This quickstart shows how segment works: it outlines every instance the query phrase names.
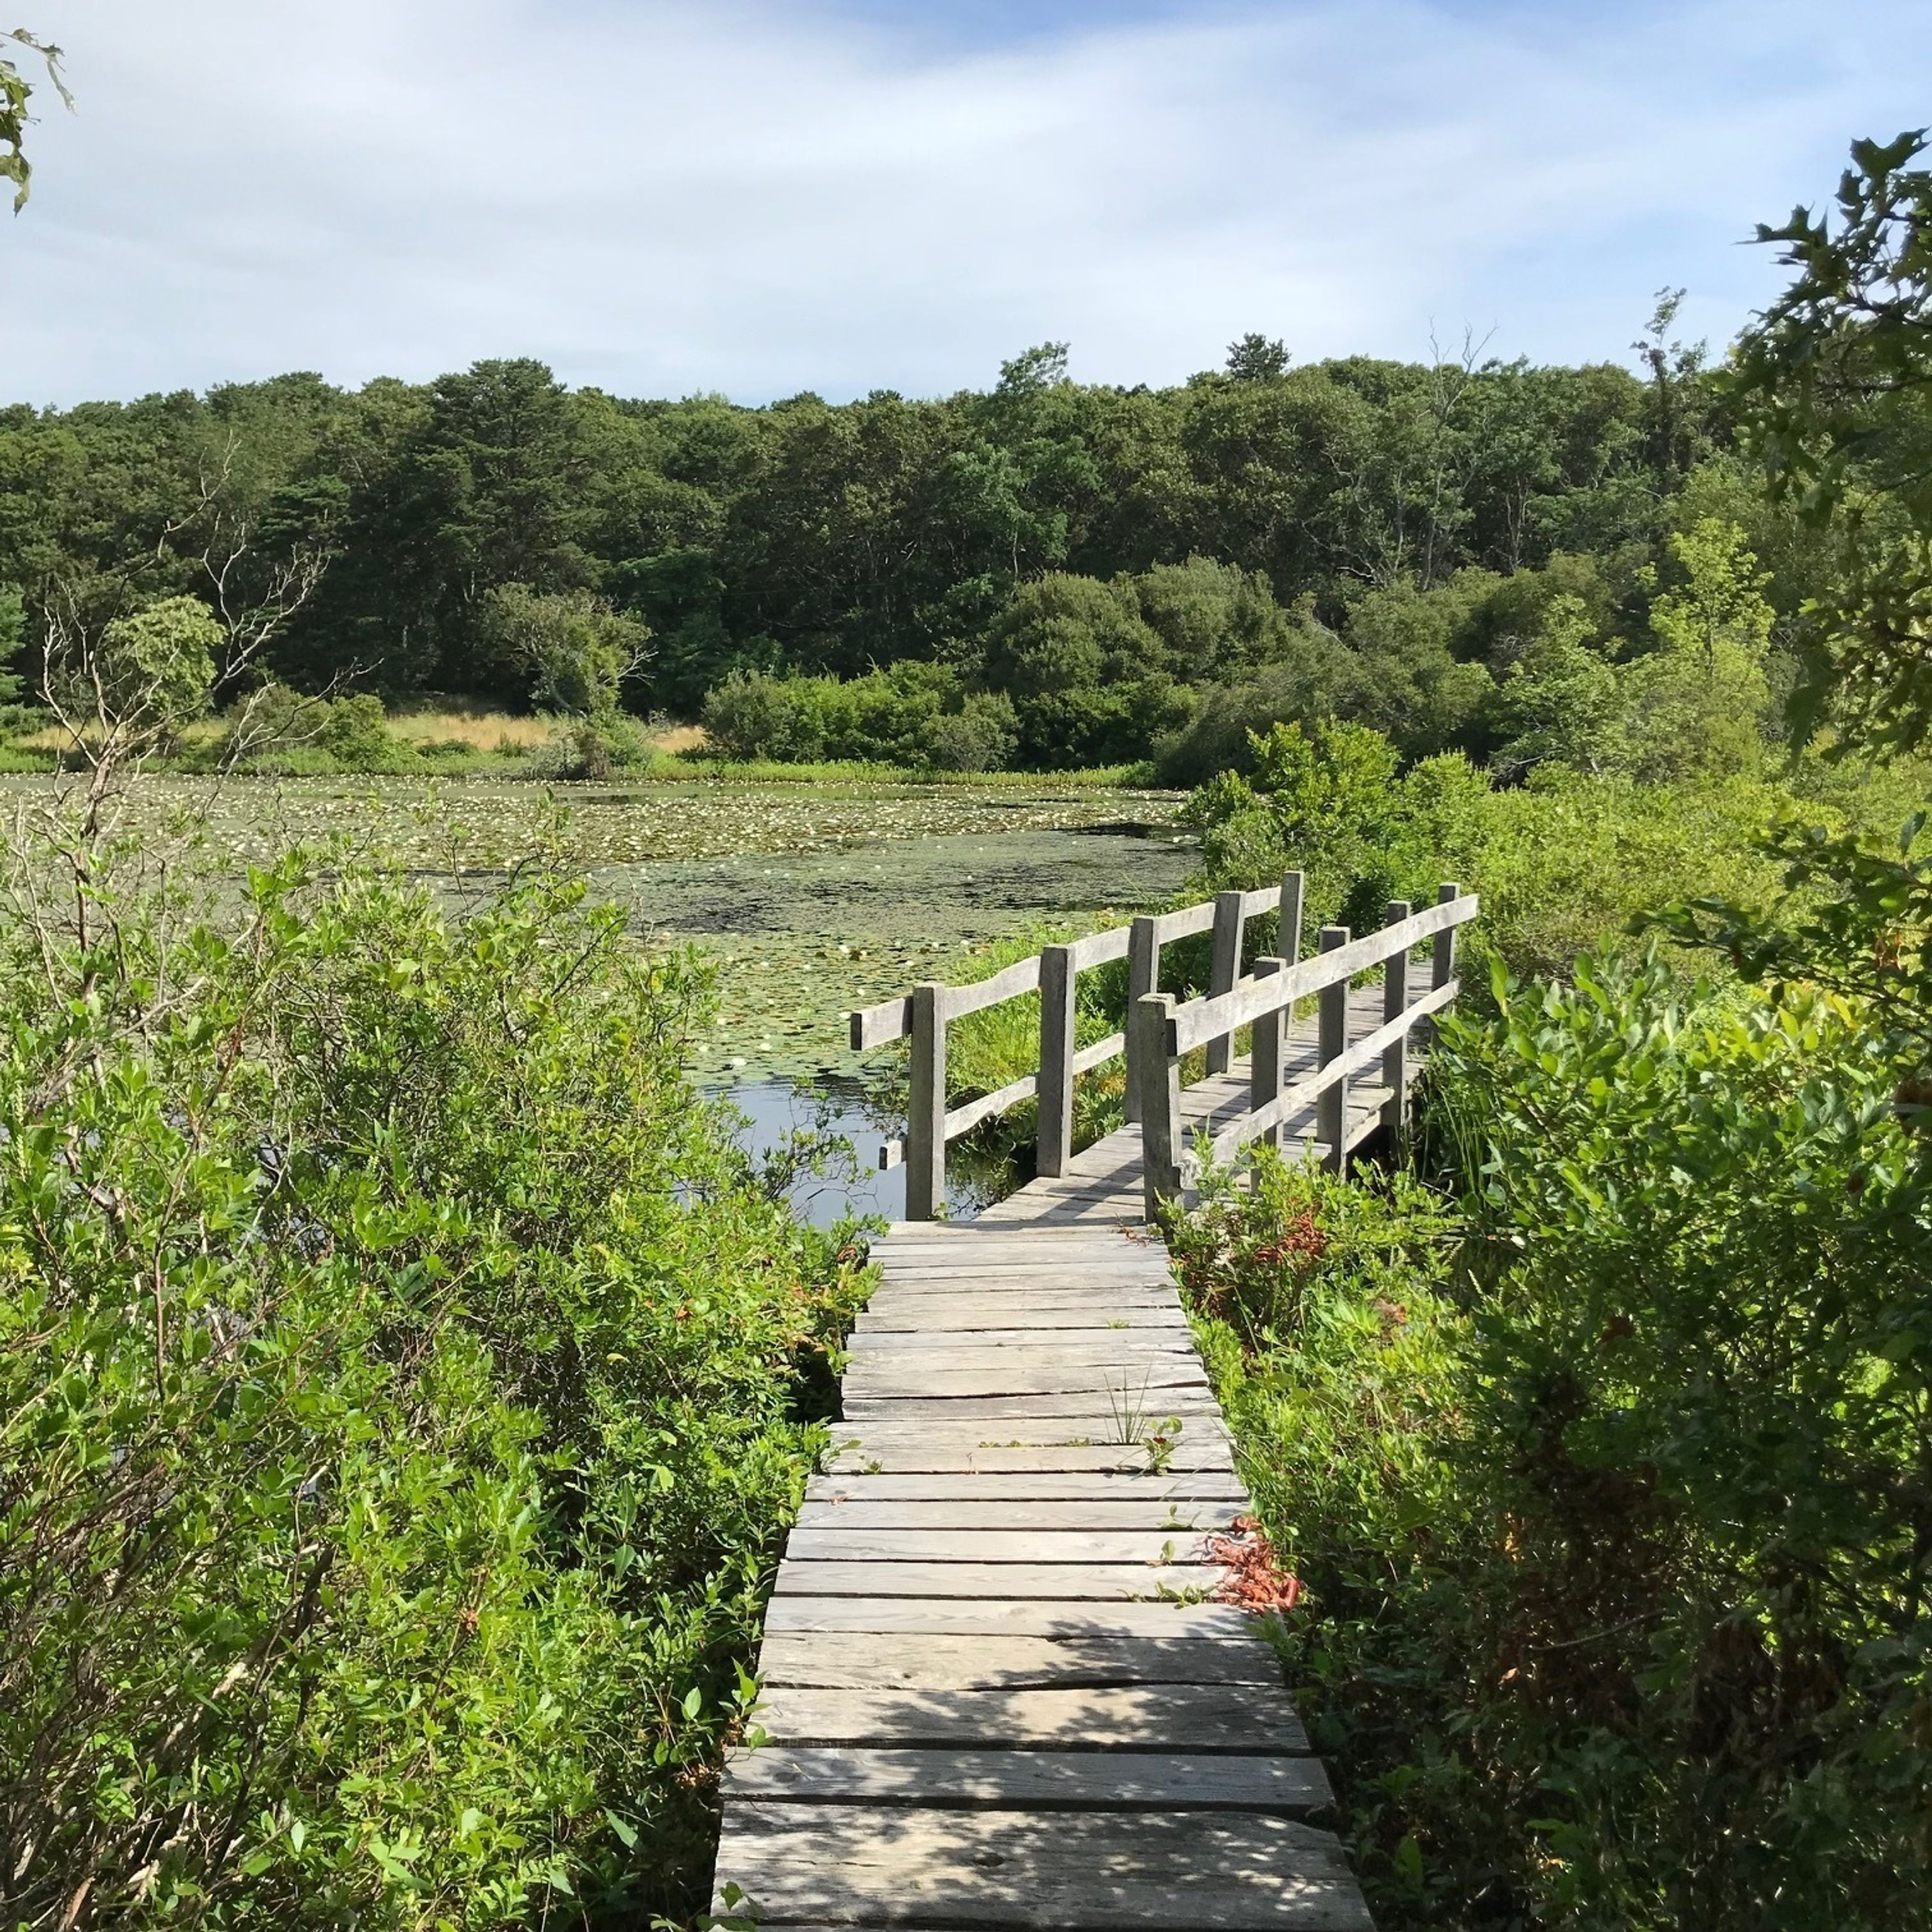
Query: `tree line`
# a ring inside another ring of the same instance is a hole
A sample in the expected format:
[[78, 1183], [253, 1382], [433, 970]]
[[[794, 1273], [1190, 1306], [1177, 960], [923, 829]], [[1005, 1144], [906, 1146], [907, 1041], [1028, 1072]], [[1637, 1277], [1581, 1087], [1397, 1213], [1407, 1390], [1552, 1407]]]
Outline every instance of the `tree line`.
[[1672, 540], [1708, 519], [1735, 526], [1767, 568], [1770, 604], [1789, 618], [1807, 596], [1802, 551], [1744, 472], [1720, 381], [1671, 334], [1675, 301], [1666, 296], [1640, 342], [1641, 374], [1611, 363], [1570, 368], [1460, 358], [1410, 364], [1351, 357], [1297, 368], [1281, 344], [1250, 335], [1218, 369], [1164, 389], [1076, 383], [1062, 344], [1043, 344], [1006, 362], [992, 388], [922, 401], [885, 391], [842, 405], [807, 394], [754, 409], [713, 395], [658, 402], [568, 388], [538, 361], [493, 360], [419, 386], [385, 379], [350, 393], [310, 374], [68, 409], [0, 408], [0, 580], [22, 599], [23, 664], [56, 637], [101, 628], [158, 600], [195, 596], [220, 623], [216, 700], [270, 674], [299, 691], [368, 689], [394, 701], [431, 692], [514, 706], [620, 698], [631, 712], [712, 719], [721, 740], [757, 754], [895, 757], [908, 764], [1068, 765], [1165, 756], [1184, 778], [1242, 755], [1240, 718], [1352, 716], [1388, 730], [1414, 756], [1455, 746], [1485, 758], [1526, 729], [1500, 697], [1526, 654], [1552, 636], [1611, 663], [1654, 647], [1652, 605], [1689, 578]]

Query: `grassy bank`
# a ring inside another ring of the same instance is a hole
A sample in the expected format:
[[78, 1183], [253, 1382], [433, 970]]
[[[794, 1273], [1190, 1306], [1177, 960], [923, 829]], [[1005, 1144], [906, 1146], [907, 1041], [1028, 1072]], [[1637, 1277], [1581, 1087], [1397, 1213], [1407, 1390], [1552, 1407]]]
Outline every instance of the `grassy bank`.
[[[959, 771], [856, 760], [794, 762], [728, 756], [709, 743], [702, 728], [622, 720], [614, 730], [599, 732], [575, 720], [458, 705], [430, 705], [386, 712], [374, 698], [308, 700], [266, 723], [247, 723], [244, 710], [186, 724], [150, 761], [156, 771], [274, 777], [377, 776], [616, 781], [630, 783], [909, 785], [1032, 791], [1042, 786], [1078, 790], [1152, 788], [1152, 768], [1143, 763], [1054, 772]], [[0, 742], [0, 772], [51, 771], [85, 764], [84, 750], [66, 728], [49, 722]]]

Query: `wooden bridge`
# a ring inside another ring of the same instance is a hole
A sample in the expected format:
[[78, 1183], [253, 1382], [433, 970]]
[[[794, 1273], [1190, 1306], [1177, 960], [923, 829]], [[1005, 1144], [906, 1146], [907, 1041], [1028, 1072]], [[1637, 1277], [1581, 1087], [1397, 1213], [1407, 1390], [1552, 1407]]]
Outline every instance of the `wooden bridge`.
[[[1189, 1192], [1203, 1156], [1226, 1162], [1253, 1142], [1295, 1142], [1338, 1168], [1376, 1132], [1402, 1124], [1415, 1026], [1455, 998], [1454, 933], [1478, 906], [1452, 885], [1422, 914], [1398, 903], [1374, 934], [1323, 928], [1313, 957], [1298, 958], [1304, 880], [1291, 874], [1277, 891], [1234, 894], [1058, 946], [970, 987], [931, 985], [851, 1018], [854, 1047], [911, 1038], [909, 1131], [882, 1156], [908, 1165], [908, 1216], [873, 1248], [883, 1281], [854, 1335], [834, 1453], [809, 1488], [770, 1603], [760, 1664], [763, 1744], [735, 1752], [728, 1768], [714, 1910], [727, 1922], [782, 1928], [1363, 1928], [1371, 1920], [1336, 1839], [1306, 1821], [1330, 1802], [1256, 1611], [1250, 1507], [1152, 1220], [1156, 1202]], [[1039, 1179], [969, 1222], [944, 1221], [945, 1145], [987, 1118], [1037, 1096]], [[1039, 1070], [996, 1094], [946, 1108], [946, 1029], [964, 1015], [1037, 994], [1042, 1016]], [[1082, 1152], [1071, 1144], [1074, 1079], [1124, 1055], [1130, 1124]], [[1078, 974], [1124, 957], [1131, 993], [1124, 1032], [1077, 1046]], [[1209, 992], [1184, 1003], [1159, 991], [1163, 946], [1212, 931]], [[1248, 923], [1272, 910], [1285, 946], [1244, 966]], [[1428, 946], [1427, 988], [1412, 968]]]

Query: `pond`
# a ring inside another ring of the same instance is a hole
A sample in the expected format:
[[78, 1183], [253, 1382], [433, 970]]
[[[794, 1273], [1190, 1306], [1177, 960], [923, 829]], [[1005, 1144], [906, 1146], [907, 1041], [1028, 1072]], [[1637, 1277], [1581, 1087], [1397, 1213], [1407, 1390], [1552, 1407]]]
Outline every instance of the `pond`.
[[[848, 1051], [844, 1014], [934, 977], [959, 982], [980, 976], [974, 957], [993, 944], [1045, 925], [1089, 929], [1166, 902], [1196, 864], [1191, 842], [1174, 824], [1178, 794], [1072, 785], [1046, 777], [938, 784], [860, 782], [749, 784], [728, 778], [604, 785], [381, 778], [147, 779], [131, 802], [128, 830], [163, 831], [188, 815], [202, 820], [215, 854], [236, 865], [262, 862], [290, 841], [336, 834], [394, 853], [428, 879], [488, 878], [545, 846], [585, 869], [596, 894], [624, 906], [641, 941], [699, 947], [719, 971], [718, 1016], [705, 1036], [692, 1042], [690, 1068], [703, 1086], [730, 1090], [756, 1147], [775, 1145], [810, 1112], [808, 1089], [828, 1096], [831, 1125], [853, 1139], [870, 1164], [888, 1126], [874, 1098], [881, 1054], [868, 1068]], [[902, 1213], [905, 1177], [900, 1170], [802, 1190], [800, 1210], [823, 1222], [843, 1212]], [[955, 1211], [970, 1214], [992, 1183], [956, 1175]], [[45, 789], [45, 778], [0, 778], [0, 799]]]

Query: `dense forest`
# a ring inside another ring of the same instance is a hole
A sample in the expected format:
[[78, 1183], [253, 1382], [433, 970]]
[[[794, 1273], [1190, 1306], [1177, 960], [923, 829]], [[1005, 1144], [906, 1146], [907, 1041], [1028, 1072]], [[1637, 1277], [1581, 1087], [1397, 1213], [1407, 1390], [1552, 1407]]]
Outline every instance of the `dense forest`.
[[[98, 628], [156, 599], [192, 596], [214, 608], [216, 700], [272, 675], [297, 689], [442, 694], [569, 710], [572, 680], [553, 674], [575, 638], [632, 712], [707, 720], [722, 752], [782, 758], [855, 758], [959, 769], [1100, 764], [1160, 757], [1168, 776], [1190, 782], [1245, 757], [1244, 728], [1273, 718], [1342, 716], [1382, 728], [1408, 757], [1456, 747], [1518, 770], [1552, 752], [1549, 738], [1658, 701], [1605, 680], [1671, 641], [1658, 604], [1763, 565], [1768, 610], [1748, 673], [1781, 696], [1798, 680], [1807, 552], [1748, 479], [1720, 385], [1671, 333], [1676, 301], [1666, 296], [1637, 346], [1640, 368], [1346, 359], [1297, 368], [1282, 344], [1250, 335], [1214, 371], [1167, 390], [1076, 384], [1059, 344], [1016, 356], [991, 390], [920, 402], [885, 392], [842, 406], [808, 394], [754, 410], [713, 396], [655, 403], [568, 389], [535, 361], [488, 362], [420, 386], [382, 380], [351, 394], [310, 375], [64, 410], [0, 410], [0, 581], [22, 598], [32, 628]], [[1654, 766], [1677, 757], [1654, 730], [1630, 758]]]

